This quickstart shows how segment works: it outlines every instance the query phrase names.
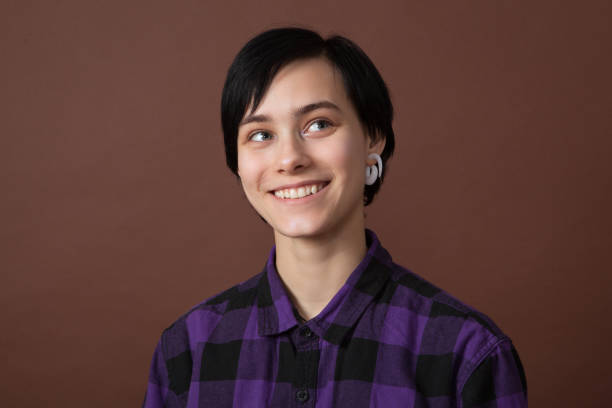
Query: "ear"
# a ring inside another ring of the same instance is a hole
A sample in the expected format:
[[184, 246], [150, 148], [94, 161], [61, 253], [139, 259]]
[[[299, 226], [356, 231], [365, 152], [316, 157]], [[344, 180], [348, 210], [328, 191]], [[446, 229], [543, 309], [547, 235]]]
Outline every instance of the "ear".
[[386, 140], [383, 136], [379, 134], [377, 139], [376, 141], [370, 136], [367, 137], [368, 148], [367, 149], [367, 154], [366, 156], [372, 153], [377, 153], [378, 155], [382, 155], [386, 142]]

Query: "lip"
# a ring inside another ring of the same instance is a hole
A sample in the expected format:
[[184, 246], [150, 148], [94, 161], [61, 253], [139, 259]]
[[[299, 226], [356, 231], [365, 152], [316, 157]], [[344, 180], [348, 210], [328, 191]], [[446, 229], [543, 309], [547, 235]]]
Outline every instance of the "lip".
[[272, 195], [275, 191], [280, 190], [295, 188], [297, 188], [308, 185], [316, 185], [324, 183], [327, 184], [329, 183], [329, 180], [308, 180], [298, 183], [290, 184], [281, 186], [269, 191]]
[[[331, 181], [327, 181], [322, 189], [313, 194], [300, 198], [290, 199], [286, 199], [278, 197], [274, 194], [274, 191], [272, 191], [268, 194], [271, 194], [272, 198], [280, 203], [288, 205], [295, 205], [304, 204], [315, 200], [323, 195], [329, 189], [327, 188]], [[299, 184], [304, 186], [304, 183]], [[308, 183], [305, 184], [308, 185]]]

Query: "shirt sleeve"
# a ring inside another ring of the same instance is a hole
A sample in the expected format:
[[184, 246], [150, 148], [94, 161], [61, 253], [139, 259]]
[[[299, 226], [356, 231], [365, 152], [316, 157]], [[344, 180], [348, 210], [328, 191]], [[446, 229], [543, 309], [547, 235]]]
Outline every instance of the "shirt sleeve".
[[496, 345], [482, 360], [476, 367], [468, 378], [461, 392], [461, 408], [469, 408], [483, 406], [495, 406], [501, 408], [527, 408], [527, 390], [526, 379], [523, 367], [517, 352], [510, 340], [506, 339]]
[[149, 379], [142, 408], [161, 408], [166, 407], [166, 403], [169, 391], [170, 393], [169, 386], [168, 374], [162, 349], [162, 340], [161, 338], [155, 349], [150, 368]]

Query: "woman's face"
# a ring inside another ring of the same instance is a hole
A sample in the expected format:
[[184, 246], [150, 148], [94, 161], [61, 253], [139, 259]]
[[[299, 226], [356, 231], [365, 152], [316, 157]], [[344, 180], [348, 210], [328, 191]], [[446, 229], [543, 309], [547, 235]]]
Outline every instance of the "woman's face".
[[[256, 211], [279, 233], [288, 237], [312, 237], [341, 228], [359, 217], [363, 220], [363, 196], [367, 155], [372, 152], [381, 153], [384, 142], [371, 147], [352, 104], [346, 94], [340, 73], [325, 58], [313, 58], [292, 62], [278, 72], [256, 111], [249, 115], [249, 108], [239, 127], [238, 140], [238, 172], [247, 198]], [[321, 189], [312, 195], [311, 186]]]

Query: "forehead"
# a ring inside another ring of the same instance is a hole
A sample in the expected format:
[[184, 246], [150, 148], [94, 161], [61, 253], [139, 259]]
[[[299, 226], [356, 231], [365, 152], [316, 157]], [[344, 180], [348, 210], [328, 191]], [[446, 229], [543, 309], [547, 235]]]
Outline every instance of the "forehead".
[[[342, 108], [350, 108], [348, 98], [344, 87], [342, 75], [329, 60], [323, 57], [318, 57], [294, 61], [281, 68], [272, 81], [258, 107], [253, 113], [270, 114], [293, 111], [295, 108], [323, 100], [328, 100]], [[250, 113], [250, 107], [245, 113]]]

